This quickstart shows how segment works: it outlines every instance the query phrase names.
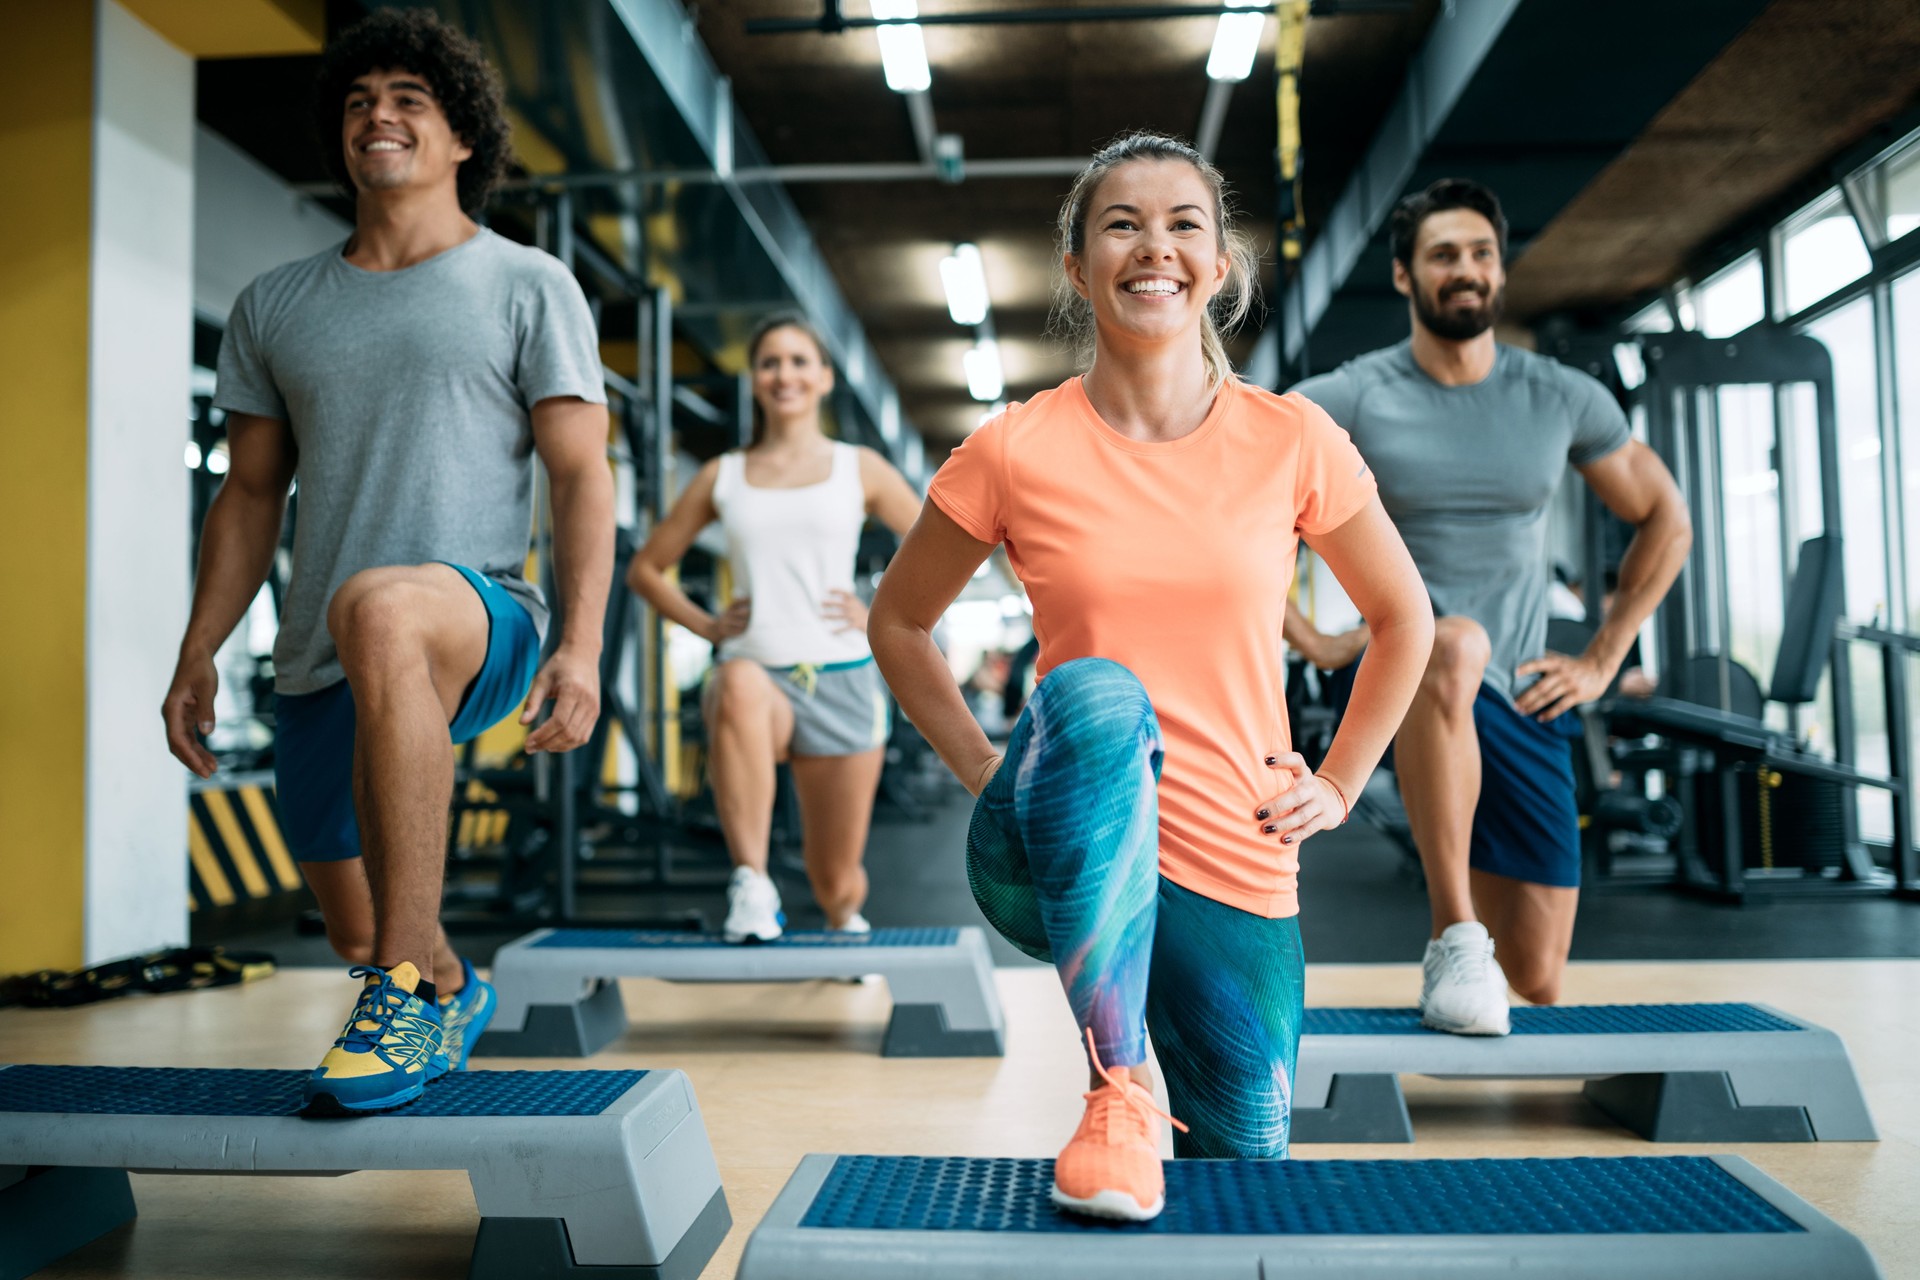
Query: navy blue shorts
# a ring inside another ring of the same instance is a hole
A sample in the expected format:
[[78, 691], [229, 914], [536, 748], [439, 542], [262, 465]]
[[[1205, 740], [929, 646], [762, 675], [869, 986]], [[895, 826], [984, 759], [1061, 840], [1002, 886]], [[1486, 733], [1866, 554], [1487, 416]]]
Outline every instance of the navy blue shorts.
[[[283, 832], [293, 857], [299, 861], [337, 861], [361, 856], [351, 785], [356, 711], [348, 682], [342, 681], [314, 693], [276, 696], [275, 770], [278, 808]], [[489, 614], [489, 636], [485, 661], [464, 696], [448, 732], [453, 743], [469, 741], [516, 710], [525, 698], [537, 670], [540, 648], [538, 632], [525, 607], [496, 582], [464, 566], [452, 565], [475, 587]]]
[[[1482, 782], [1471, 834], [1469, 863], [1472, 868], [1522, 881], [1556, 887], [1577, 888], [1580, 882], [1581, 848], [1571, 745], [1583, 732], [1576, 712], [1567, 712], [1545, 724], [1520, 712], [1489, 685], [1481, 684], [1473, 709], [1482, 760]], [[1336, 707], [1343, 714], [1358, 663], [1329, 676]], [[1384, 764], [1392, 767], [1391, 746]]]

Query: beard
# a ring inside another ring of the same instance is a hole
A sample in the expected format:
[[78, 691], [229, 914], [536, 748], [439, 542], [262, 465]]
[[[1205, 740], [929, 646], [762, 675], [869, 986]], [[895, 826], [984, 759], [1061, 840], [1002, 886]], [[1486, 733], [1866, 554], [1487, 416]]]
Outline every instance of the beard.
[[1490, 294], [1481, 294], [1482, 301], [1478, 306], [1463, 310], [1457, 310], [1446, 305], [1451, 298], [1461, 293], [1481, 293], [1475, 286], [1457, 286], [1442, 290], [1438, 298], [1429, 298], [1416, 283], [1412, 295], [1415, 314], [1422, 325], [1438, 337], [1453, 341], [1466, 341], [1477, 337], [1495, 325], [1502, 315], [1504, 304], [1504, 287]]

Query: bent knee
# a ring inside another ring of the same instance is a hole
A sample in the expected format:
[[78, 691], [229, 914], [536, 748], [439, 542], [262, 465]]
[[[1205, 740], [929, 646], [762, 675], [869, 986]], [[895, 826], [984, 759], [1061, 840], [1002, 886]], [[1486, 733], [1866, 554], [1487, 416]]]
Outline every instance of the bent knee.
[[715, 670], [710, 691], [710, 713], [717, 719], [723, 720], [747, 714], [764, 712], [774, 691], [771, 687], [771, 678], [759, 664], [749, 659], [734, 659], [722, 663]]
[[1466, 618], [1448, 617], [1437, 620], [1433, 645], [1421, 686], [1421, 693], [1455, 707], [1470, 706], [1477, 694], [1491, 656], [1491, 645], [1487, 632], [1478, 623]]
[[867, 880], [863, 871], [857, 867], [826, 872], [810, 872], [810, 880], [816, 899], [823, 904], [835, 904], [851, 902], [864, 897], [867, 889]]
[[1561, 967], [1542, 964], [1520, 965], [1507, 973], [1509, 985], [1521, 998], [1534, 1005], [1550, 1005], [1558, 1003], [1561, 995], [1563, 971]]
[[1038, 684], [1030, 701], [1036, 715], [1044, 714], [1057, 721], [1095, 720], [1106, 724], [1117, 718], [1152, 717], [1152, 703], [1140, 679], [1127, 667], [1110, 659], [1090, 657], [1071, 660], [1056, 667]]
[[375, 655], [397, 653], [396, 646], [418, 630], [425, 601], [423, 592], [392, 569], [371, 569], [353, 575], [335, 592], [327, 612], [327, 628], [344, 663]]
[[339, 958], [352, 965], [367, 965], [372, 963], [374, 948], [372, 935], [354, 931], [329, 929], [327, 936], [329, 944]]

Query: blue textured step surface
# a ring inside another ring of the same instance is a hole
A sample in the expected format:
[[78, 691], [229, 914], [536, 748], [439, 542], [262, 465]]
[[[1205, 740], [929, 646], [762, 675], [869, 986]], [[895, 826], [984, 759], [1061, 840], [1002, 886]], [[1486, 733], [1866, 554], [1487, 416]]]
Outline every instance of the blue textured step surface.
[[558, 929], [530, 945], [534, 948], [584, 949], [603, 948], [712, 948], [743, 949], [755, 947], [780, 948], [947, 947], [957, 944], [959, 928], [883, 928], [864, 934], [829, 931], [789, 932], [769, 943], [728, 943], [721, 934], [662, 930]]
[[1089, 1220], [1060, 1212], [1050, 1202], [1051, 1160], [1011, 1159], [841, 1156], [799, 1224], [803, 1228], [876, 1230], [1183, 1235], [1492, 1235], [1801, 1233], [1804, 1229], [1708, 1159], [1685, 1157], [1375, 1161], [1176, 1161], [1166, 1163], [1166, 1209], [1150, 1223], [1126, 1224]]
[[[1513, 1035], [1671, 1034], [1804, 1031], [1799, 1025], [1746, 1003], [1680, 1004], [1522, 1007], [1511, 1010], [1511, 1026]], [[1308, 1008], [1305, 1012], [1303, 1035], [1357, 1035], [1448, 1034], [1422, 1027], [1418, 1009], [1350, 1008]]]
[[[306, 1071], [21, 1065], [0, 1069], [0, 1112], [186, 1116], [291, 1116], [302, 1110]], [[507, 1116], [573, 1117], [599, 1115], [647, 1074], [645, 1070], [555, 1071], [459, 1071], [435, 1081], [418, 1101], [382, 1118], [490, 1117]]]

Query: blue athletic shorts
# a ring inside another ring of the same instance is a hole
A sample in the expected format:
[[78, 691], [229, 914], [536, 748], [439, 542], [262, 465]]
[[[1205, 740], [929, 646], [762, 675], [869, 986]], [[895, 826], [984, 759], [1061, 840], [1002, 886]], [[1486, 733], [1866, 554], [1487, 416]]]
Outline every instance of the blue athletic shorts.
[[[1518, 880], [1555, 887], [1577, 888], [1580, 882], [1581, 850], [1575, 780], [1572, 765], [1572, 743], [1582, 735], [1577, 713], [1567, 712], [1545, 724], [1518, 711], [1494, 689], [1481, 685], [1473, 709], [1482, 758], [1482, 782], [1471, 834], [1469, 863], [1472, 868]], [[1330, 676], [1336, 709], [1343, 714], [1358, 663]], [[1391, 768], [1391, 747], [1384, 763]]]
[[[297, 861], [338, 861], [361, 855], [351, 784], [356, 711], [348, 682], [342, 681], [314, 693], [276, 696], [275, 770], [278, 808], [283, 832], [293, 856]], [[527, 609], [499, 584], [464, 566], [453, 565], [478, 592], [490, 617], [487, 652], [482, 668], [465, 693], [448, 733], [455, 744], [470, 740], [517, 709], [529, 690], [539, 662], [540, 639]]]

